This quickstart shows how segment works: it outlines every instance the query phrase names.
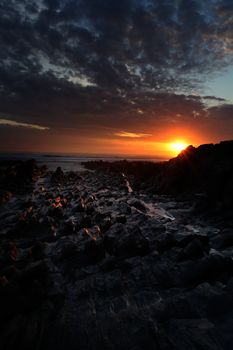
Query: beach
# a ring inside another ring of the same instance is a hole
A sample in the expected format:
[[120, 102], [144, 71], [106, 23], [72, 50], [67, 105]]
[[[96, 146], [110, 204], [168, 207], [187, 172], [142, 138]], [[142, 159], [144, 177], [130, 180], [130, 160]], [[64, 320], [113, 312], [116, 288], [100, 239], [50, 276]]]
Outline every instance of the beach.
[[157, 349], [183, 349], [195, 342], [196, 348], [217, 349], [217, 343], [225, 350], [231, 342], [232, 288], [233, 267], [232, 256], [233, 232], [224, 219], [215, 220], [197, 212], [194, 197], [190, 194], [158, 194], [139, 188], [130, 171], [131, 167], [142, 167], [142, 163], [123, 162], [126, 173], [112, 171], [116, 163], [90, 162], [85, 166], [92, 169], [79, 172], [65, 172], [59, 167], [55, 172], [30, 161], [21, 163], [15, 174], [30, 174], [31, 184], [28, 177], [15, 185], [15, 194], [10, 194], [2, 204], [0, 213], [1, 227], [0, 231], [1, 247], [0, 273], [1, 341], [4, 349], [12, 349], [18, 346], [27, 349], [99, 349], [137, 349], [155, 344]]

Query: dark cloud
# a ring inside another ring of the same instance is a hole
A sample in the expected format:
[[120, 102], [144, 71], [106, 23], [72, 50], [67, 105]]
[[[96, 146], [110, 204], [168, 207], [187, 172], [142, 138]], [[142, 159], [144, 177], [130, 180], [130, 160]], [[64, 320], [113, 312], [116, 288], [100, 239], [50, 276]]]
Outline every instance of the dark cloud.
[[2, 0], [0, 4], [0, 98], [1, 112], [16, 115], [23, 122], [42, 123], [51, 127], [77, 127], [81, 125], [94, 125], [102, 122], [104, 126], [121, 127], [122, 123], [131, 125], [133, 121], [139, 125], [151, 121], [165, 123], [195, 122], [207, 118], [209, 114], [219, 118], [230, 118], [232, 109], [225, 106], [206, 109], [205, 101], [211, 100], [221, 103], [225, 100], [212, 96], [191, 95], [192, 89], [197, 89], [205, 78], [232, 63], [233, 50], [232, 1], [222, 0], [117, 0], [21, 0]]
[[220, 121], [229, 120], [233, 123], [233, 105], [231, 104], [224, 104], [220, 106], [217, 106], [213, 107], [208, 110], [209, 114], [209, 117], [212, 119], [216, 119]]
[[203, 96], [202, 98], [206, 100], [209, 100], [221, 102], [226, 102], [226, 99], [214, 96]]

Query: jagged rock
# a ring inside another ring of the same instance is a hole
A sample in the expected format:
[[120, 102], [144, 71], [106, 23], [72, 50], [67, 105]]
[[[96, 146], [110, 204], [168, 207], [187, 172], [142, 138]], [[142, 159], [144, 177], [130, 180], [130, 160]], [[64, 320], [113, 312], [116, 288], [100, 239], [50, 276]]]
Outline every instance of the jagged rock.
[[186, 265], [183, 271], [182, 278], [182, 283], [190, 285], [196, 285], [202, 283], [206, 281], [208, 282], [215, 281], [223, 281], [231, 277], [233, 272], [232, 267], [233, 269], [233, 263], [232, 259], [216, 254], [212, 254], [203, 258], [197, 262], [193, 262]]
[[157, 236], [155, 240], [154, 239], [155, 245], [157, 250], [162, 253], [163, 252], [170, 249], [176, 245], [176, 241], [174, 236], [171, 234], [167, 233], [163, 233], [158, 236]]
[[132, 206], [141, 211], [146, 212], [147, 210], [146, 206], [145, 205], [142, 201], [134, 199], [134, 200], [129, 201], [128, 203]]
[[178, 246], [183, 247], [183, 248], [193, 241], [194, 239], [198, 239], [202, 244], [203, 247], [208, 250], [209, 242], [209, 237], [207, 234], [191, 233], [184, 232], [184, 233], [177, 232], [174, 234], [174, 238], [176, 241]]
[[127, 221], [127, 219], [125, 215], [117, 215], [115, 219], [116, 222], [119, 223], [125, 224]]
[[204, 252], [203, 247], [201, 241], [196, 238], [197, 239], [193, 239], [183, 250], [181, 254], [181, 258], [186, 259], [193, 259], [200, 258], [204, 256]]
[[12, 197], [13, 196], [11, 192], [9, 191], [0, 191], [0, 205], [2, 205], [8, 202]]
[[86, 242], [85, 247], [85, 254], [87, 258], [88, 262], [88, 263], [93, 264], [97, 263], [104, 259], [105, 255], [105, 251], [104, 244], [102, 238], [98, 238], [96, 239], [91, 239]]
[[98, 220], [101, 231], [105, 233], [105, 232], [109, 230], [109, 229], [113, 223], [110, 217], [105, 217], [100, 223]]
[[31, 257], [32, 255], [33, 260], [40, 260], [44, 258], [45, 254], [45, 245], [44, 243], [39, 241], [40, 242], [37, 242], [32, 248], [31, 246], [30, 252]]
[[58, 167], [54, 173], [53, 173], [51, 178], [51, 182], [55, 184], [63, 183], [65, 180], [65, 175], [61, 168], [62, 167]]
[[[198, 216], [192, 211], [194, 200], [191, 194], [155, 196], [147, 190], [152, 189], [160, 177], [149, 178], [157, 166], [135, 162], [134, 173], [141, 174], [147, 169], [151, 169], [143, 180], [144, 191], [137, 192], [141, 187], [140, 177], [127, 176], [135, 192], [125, 193], [118, 188], [123, 184], [116, 165], [112, 164], [108, 168], [116, 167], [114, 173], [84, 172], [81, 179], [75, 174], [60, 173], [61, 177], [57, 183], [51, 184], [51, 173], [35, 184], [35, 192], [16, 196], [1, 208], [0, 248], [0, 334], [2, 347], [7, 350], [18, 348], [44, 350], [55, 349], [59, 350], [70, 349], [143, 349], [147, 348], [160, 349], [230, 349], [232, 342], [232, 314], [233, 298], [231, 234], [231, 221], [209, 221], [199, 212]], [[158, 168], [168, 168], [173, 181], [177, 174], [185, 174], [186, 167], [183, 155], [166, 165], [159, 165]], [[201, 154], [212, 152], [208, 147], [204, 147], [196, 158], [196, 149], [188, 148], [187, 157], [196, 165]], [[165, 189], [172, 185], [164, 175], [159, 184]], [[176, 190], [188, 184], [173, 182]], [[54, 208], [62, 211], [62, 215], [54, 215]], [[125, 170], [134, 166], [124, 161]], [[85, 206], [78, 212], [77, 205], [81, 203]], [[188, 181], [193, 177], [188, 171]]]
[[86, 210], [86, 206], [83, 200], [84, 199], [81, 199], [76, 207], [76, 211], [79, 212], [84, 212]]
[[217, 248], [222, 249], [233, 246], [233, 230], [231, 229], [223, 229], [213, 240], [214, 247]]
[[71, 235], [69, 234], [74, 234], [76, 230], [76, 224], [77, 226], [76, 219], [76, 218], [72, 216], [64, 222], [64, 225], [62, 230], [62, 234]]

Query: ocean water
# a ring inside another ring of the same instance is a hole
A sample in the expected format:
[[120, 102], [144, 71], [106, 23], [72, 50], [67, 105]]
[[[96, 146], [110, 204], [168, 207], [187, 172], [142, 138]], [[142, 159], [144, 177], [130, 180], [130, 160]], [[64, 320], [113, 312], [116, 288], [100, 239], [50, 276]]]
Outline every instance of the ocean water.
[[57, 167], [61, 167], [65, 171], [84, 171], [85, 167], [81, 163], [83, 162], [100, 160], [112, 162], [121, 160], [136, 161], [145, 161], [158, 162], [166, 159], [156, 158], [151, 158], [147, 157], [147, 158], [127, 156], [104, 156], [82, 155], [63, 155], [41, 154], [9, 154], [3, 153], [5, 154], [0, 154], [0, 160], [24, 160], [35, 159], [39, 165], [47, 165], [48, 169], [54, 171]]

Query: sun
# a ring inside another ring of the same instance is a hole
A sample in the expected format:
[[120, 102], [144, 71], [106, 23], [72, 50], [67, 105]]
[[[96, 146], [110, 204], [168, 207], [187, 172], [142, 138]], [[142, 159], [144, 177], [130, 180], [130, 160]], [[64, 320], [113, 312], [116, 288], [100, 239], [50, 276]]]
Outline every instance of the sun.
[[170, 142], [170, 147], [173, 152], [178, 153], [185, 149], [186, 147], [187, 149], [188, 144], [186, 142], [182, 141], [176, 141], [171, 143]]

